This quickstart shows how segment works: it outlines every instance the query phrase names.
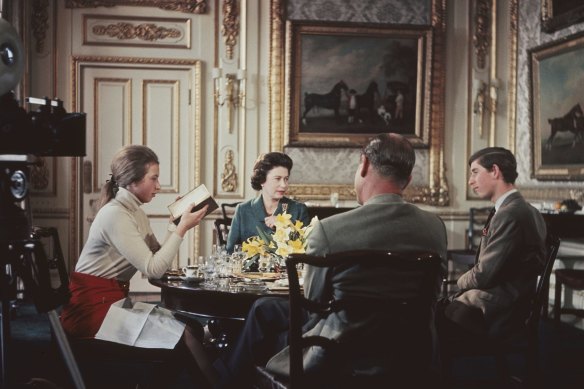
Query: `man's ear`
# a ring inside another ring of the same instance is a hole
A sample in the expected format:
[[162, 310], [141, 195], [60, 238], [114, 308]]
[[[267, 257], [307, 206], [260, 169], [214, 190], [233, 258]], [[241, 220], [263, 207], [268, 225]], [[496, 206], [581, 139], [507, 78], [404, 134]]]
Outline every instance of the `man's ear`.
[[368, 171], [370, 168], [370, 163], [368, 159], [365, 155], [362, 155], [361, 157], [360, 170], [360, 175], [361, 177], [365, 177], [366, 176]]
[[494, 177], [495, 178], [497, 179], [502, 177], [502, 174], [500, 169], [498, 165], [497, 164], [493, 164], [491, 171]]

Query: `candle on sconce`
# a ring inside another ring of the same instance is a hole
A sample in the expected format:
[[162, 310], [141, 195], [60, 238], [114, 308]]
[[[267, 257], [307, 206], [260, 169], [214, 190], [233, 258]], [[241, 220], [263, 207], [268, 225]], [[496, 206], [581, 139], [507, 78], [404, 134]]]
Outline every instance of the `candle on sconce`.
[[491, 84], [490, 93], [492, 99], [496, 100], [497, 98], [497, 90], [499, 87], [499, 79], [495, 78], [491, 80]]
[[216, 67], [212, 69], [212, 77], [213, 79], [217, 79], [221, 77], [222, 73], [222, 72], [221, 68], [218, 68]]

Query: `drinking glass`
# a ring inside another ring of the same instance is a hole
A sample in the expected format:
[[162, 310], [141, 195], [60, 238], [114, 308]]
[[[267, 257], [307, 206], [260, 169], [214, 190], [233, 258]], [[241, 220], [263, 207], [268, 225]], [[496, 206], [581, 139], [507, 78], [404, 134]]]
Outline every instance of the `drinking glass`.
[[241, 273], [243, 259], [245, 259], [245, 254], [242, 250], [242, 246], [238, 244], [234, 245], [234, 250], [232, 254], [230, 259], [231, 263], [232, 274], [235, 273]]
[[209, 288], [215, 287], [216, 267], [215, 261], [212, 256], [210, 256], [202, 267], [201, 269], [203, 272], [205, 276], [205, 280], [202, 285]]
[[225, 249], [224, 251], [223, 249], [217, 258], [216, 264], [217, 270], [219, 277], [228, 277], [231, 275], [231, 271], [230, 256]]

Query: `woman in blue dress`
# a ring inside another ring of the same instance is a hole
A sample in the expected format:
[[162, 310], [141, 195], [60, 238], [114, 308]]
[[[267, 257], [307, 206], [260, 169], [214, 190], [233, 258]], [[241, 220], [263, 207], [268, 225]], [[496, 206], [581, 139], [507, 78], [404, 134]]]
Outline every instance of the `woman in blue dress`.
[[251, 185], [254, 190], [260, 191], [260, 196], [242, 203], [237, 206], [231, 225], [227, 242], [227, 253], [232, 253], [235, 245], [240, 244], [250, 237], [258, 235], [257, 226], [268, 233], [272, 232], [275, 226], [275, 220], [277, 215], [284, 213], [290, 214], [292, 223], [300, 219], [306, 226], [310, 221], [306, 205], [285, 197], [289, 184], [289, 177], [293, 164], [292, 160], [288, 155], [278, 152], [271, 152], [260, 156], [254, 165]]

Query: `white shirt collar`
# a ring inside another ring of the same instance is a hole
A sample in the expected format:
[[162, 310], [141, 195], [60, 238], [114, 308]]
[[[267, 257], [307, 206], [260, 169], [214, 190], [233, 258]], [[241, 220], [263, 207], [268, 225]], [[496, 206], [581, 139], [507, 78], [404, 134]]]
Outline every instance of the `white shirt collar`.
[[495, 203], [495, 211], [499, 211], [498, 210], [506, 198], [510, 195], [518, 191], [517, 189], [511, 189], [498, 198]]

